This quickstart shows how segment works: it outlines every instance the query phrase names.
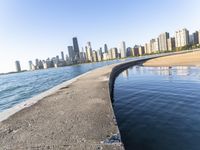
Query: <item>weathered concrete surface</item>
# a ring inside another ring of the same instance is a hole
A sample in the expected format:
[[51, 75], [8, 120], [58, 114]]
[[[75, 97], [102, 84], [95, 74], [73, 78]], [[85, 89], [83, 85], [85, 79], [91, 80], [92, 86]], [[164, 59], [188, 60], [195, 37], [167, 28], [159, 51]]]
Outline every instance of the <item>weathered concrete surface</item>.
[[[125, 69], [135, 64], [140, 63], [146, 60], [162, 56], [171, 55], [173, 54], [163, 54], [140, 58], [138, 60], [120, 64], [112, 65], [95, 70], [79, 78], [69, 85], [60, 89], [52, 94], [43, 98], [35, 104], [18, 112], [0, 123], [0, 149], [41, 149], [71, 149], [75, 150], [106, 149], [110, 150], [114, 149], [119, 150], [123, 149], [122, 143], [114, 136], [119, 133], [119, 131], [115, 120], [110, 97], [109, 88], [112, 96], [112, 87], [116, 75]], [[115, 139], [113, 144], [111, 143], [112, 139]]]
[[68, 86], [61, 89], [52, 95], [44, 98], [32, 106], [24, 109], [18, 112], [0, 123], [0, 149], [76, 149], [80, 150], [87, 149], [114, 149], [119, 150], [123, 149], [122, 143], [117, 141], [113, 145], [107, 142], [111, 137], [119, 132], [115, 120], [109, 93], [108, 79], [111, 71], [114, 65], [113, 65], [95, 70], [79, 79]]

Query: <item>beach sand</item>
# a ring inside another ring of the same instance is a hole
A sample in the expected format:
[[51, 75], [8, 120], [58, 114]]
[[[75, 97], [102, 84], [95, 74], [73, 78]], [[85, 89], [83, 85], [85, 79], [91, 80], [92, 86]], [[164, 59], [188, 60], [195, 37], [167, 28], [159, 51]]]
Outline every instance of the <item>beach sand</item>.
[[164, 66], [162, 67], [177, 66], [200, 66], [200, 51], [196, 51], [192, 52], [181, 54], [174, 55], [162, 57], [149, 60], [142, 64], [145, 66], [152, 66], [159, 67]]

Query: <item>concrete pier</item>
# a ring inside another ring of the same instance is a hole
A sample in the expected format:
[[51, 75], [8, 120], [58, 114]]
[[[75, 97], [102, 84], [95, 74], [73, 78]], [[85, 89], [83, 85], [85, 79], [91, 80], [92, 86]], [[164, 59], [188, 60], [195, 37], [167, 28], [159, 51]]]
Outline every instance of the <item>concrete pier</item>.
[[118, 128], [112, 106], [110, 95], [112, 96], [112, 87], [115, 79], [118, 74], [125, 69], [131, 66], [145, 61], [154, 58], [166, 55], [172, 55], [170, 54], [161, 54], [163, 55], [158, 55], [140, 58], [136, 60], [108, 66], [94, 70], [81, 76], [66, 84], [54, 91], [44, 96], [36, 103], [28, 107], [25, 107], [8, 118], [0, 122], [0, 149], [6, 150], [7, 149], [74, 149], [80, 150], [97, 149], [120, 150], [124, 149], [123, 145], [120, 139], [119, 129]]
[[44, 98], [30, 107], [23, 109], [0, 123], [0, 149], [75, 149], [79, 150], [88, 149], [115, 149], [120, 150], [124, 148], [120, 140], [119, 131], [115, 119], [110, 98], [108, 82], [110, 73], [112, 69], [115, 65], [111, 65], [103, 68], [97, 69], [79, 78], [69, 85], [60, 89], [54, 93]]

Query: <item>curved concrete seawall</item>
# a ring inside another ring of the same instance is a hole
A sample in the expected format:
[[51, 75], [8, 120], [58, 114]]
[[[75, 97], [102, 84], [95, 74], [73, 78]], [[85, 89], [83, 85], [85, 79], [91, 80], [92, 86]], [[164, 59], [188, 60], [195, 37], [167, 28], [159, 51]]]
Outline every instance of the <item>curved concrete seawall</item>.
[[0, 123], [0, 149], [76, 149], [80, 150], [89, 149], [109, 149], [107, 150], [115, 149], [119, 150], [124, 149], [120, 139], [119, 129], [118, 128], [113, 110], [111, 101], [112, 97], [114, 81], [117, 75], [124, 70], [134, 65], [145, 61], [154, 58], [172, 54], [163, 54], [161, 55], [157, 55], [139, 58], [136, 60], [108, 66], [91, 71], [76, 78], [66, 82], [43, 95], [39, 98], [28, 101], [18, 109], [14, 111], [9, 111], [11, 116], [5, 120]]
[[16, 113], [0, 123], [0, 149], [75, 149], [79, 150], [98, 149], [115, 149], [120, 150], [124, 148], [121, 142], [118, 128], [116, 123], [109, 92], [109, 84], [108, 86], [110, 72], [115, 65], [111, 65], [94, 70], [78, 77], [69, 84], [65, 83], [59, 88], [58, 87], [53, 91], [45, 94], [39, 99], [35, 100], [34, 105], [31, 105], [31, 101], [28, 100], [29, 106], [25, 105], [23, 109], [18, 109]]
[[109, 85], [110, 93], [111, 100], [113, 101], [112, 96], [113, 98], [113, 90], [114, 82], [117, 76], [123, 71], [127, 69], [132, 66], [139, 64], [142, 64], [147, 61], [151, 59], [162, 57], [168, 56], [181, 54], [193, 52], [198, 51], [200, 51], [200, 49], [195, 49], [193, 50], [182, 51], [176, 52], [168, 53], [153, 55], [148, 56], [144, 57], [140, 57], [136, 60], [131, 61], [127, 62], [121, 63], [113, 67], [110, 75]]

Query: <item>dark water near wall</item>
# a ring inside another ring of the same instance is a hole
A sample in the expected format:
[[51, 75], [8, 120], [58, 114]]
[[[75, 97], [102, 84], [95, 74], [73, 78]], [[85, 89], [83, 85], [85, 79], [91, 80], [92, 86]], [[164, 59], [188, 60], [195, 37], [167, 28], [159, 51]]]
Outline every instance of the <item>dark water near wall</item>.
[[141, 67], [137, 66], [129, 69], [120, 74], [115, 81], [114, 92], [114, 109], [121, 134], [123, 143], [124, 143], [127, 150], [200, 150], [200, 68], [190, 67], [174, 67], [170, 68], [148, 67]]

